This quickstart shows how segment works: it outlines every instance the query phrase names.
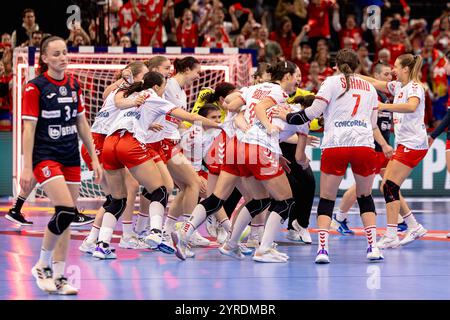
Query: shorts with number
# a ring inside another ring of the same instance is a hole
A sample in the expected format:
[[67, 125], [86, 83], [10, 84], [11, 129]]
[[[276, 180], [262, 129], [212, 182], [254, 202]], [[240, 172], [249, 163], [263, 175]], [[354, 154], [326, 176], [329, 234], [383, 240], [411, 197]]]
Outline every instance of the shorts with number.
[[396, 160], [409, 167], [412, 168], [416, 167], [425, 156], [426, 156], [428, 149], [423, 150], [411, 149], [399, 144], [396, 149], [392, 158], [392, 160]]
[[268, 149], [258, 145], [240, 142], [235, 136], [227, 145], [224, 160], [224, 162], [221, 167], [221, 170], [240, 177], [254, 177], [258, 180], [269, 180], [284, 174], [284, 171], [281, 166], [279, 160], [279, 156], [273, 153]]
[[327, 148], [322, 150], [321, 163], [321, 172], [338, 176], [343, 176], [350, 164], [353, 173], [361, 176], [366, 177], [376, 172], [377, 164], [377, 156], [375, 150], [369, 147], [337, 147], [335, 148]]
[[33, 169], [33, 172], [37, 182], [41, 185], [43, 185], [57, 177], [64, 177], [67, 183], [72, 184], [79, 184], [81, 180], [81, 170], [80, 166], [65, 166], [58, 162], [53, 160], [44, 160], [35, 165]]
[[[105, 170], [117, 170], [126, 167], [129, 169], [139, 165], [147, 161], [152, 160], [152, 155], [145, 144], [140, 142], [132, 136], [133, 134], [125, 130], [117, 131], [106, 138], [103, 147], [103, 166]], [[153, 155], [154, 156], [158, 155], [155, 151]]]
[[[97, 156], [100, 164], [102, 164], [102, 153], [104, 141], [106, 137], [106, 135], [93, 132], [92, 133], [92, 139]], [[93, 170], [92, 165], [92, 160], [85, 145], [83, 143], [81, 150], [81, 155], [89, 170], [91, 171]]]

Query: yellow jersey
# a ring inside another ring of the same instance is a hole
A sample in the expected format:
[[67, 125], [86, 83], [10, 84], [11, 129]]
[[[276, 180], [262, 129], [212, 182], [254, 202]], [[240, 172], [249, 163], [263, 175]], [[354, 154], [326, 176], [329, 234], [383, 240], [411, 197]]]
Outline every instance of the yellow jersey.
[[[206, 94], [214, 93], [214, 90], [210, 88], [203, 88], [199, 93], [198, 97], [191, 112], [192, 113], [196, 113], [197, 115], [200, 109], [200, 108], [204, 106], [205, 105], [205, 101], [203, 99]], [[221, 122], [223, 122], [226, 116], [226, 110], [225, 110], [219, 106], [218, 102], [217, 102], [212, 103], [216, 106], [218, 106], [221, 112]], [[191, 125], [191, 123], [184, 121], [183, 123], [188, 129]]]

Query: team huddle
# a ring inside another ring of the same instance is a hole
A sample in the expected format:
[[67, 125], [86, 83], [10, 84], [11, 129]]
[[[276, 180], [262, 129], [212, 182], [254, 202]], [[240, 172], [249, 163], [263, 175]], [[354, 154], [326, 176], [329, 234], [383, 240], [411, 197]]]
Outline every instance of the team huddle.
[[[67, 50], [64, 40], [52, 36], [42, 42], [40, 60], [41, 74], [25, 86], [23, 106], [24, 134], [24, 167], [21, 177], [21, 186], [25, 193], [30, 192], [37, 181], [54, 205], [56, 212], [46, 227], [39, 260], [31, 270], [39, 288], [49, 293], [77, 294], [78, 290], [70, 285], [64, 275], [70, 232], [69, 226], [79, 215], [76, 206], [81, 178], [78, 138], [83, 142], [81, 156], [106, 195], [106, 200], [96, 215], [91, 230], [78, 249], [98, 259], [119, 259], [111, 243], [117, 221], [122, 218], [121, 248], [156, 250], [175, 255], [182, 260], [195, 257], [195, 246], [209, 246], [210, 241], [197, 231], [204, 222], [210, 237], [218, 239], [220, 253], [235, 259], [243, 259], [250, 255], [255, 262], [286, 263], [290, 257], [279, 250], [275, 242], [283, 223], [288, 220], [288, 239], [311, 245], [312, 241], [307, 229], [313, 200], [315, 184], [305, 148], [318, 142], [309, 133], [311, 123], [321, 123], [324, 129], [320, 170], [320, 198], [317, 210], [318, 245], [315, 263], [330, 263], [329, 230], [333, 228], [344, 234], [350, 234], [346, 217], [349, 208], [357, 201], [367, 239], [366, 258], [370, 261], [383, 260], [382, 249], [394, 248], [411, 242], [427, 233], [425, 228], [417, 222], [400, 193], [400, 186], [427, 153], [428, 139], [424, 123], [424, 90], [418, 76], [422, 62], [420, 57], [407, 54], [398, 57], [393, 67], [380, 63], [374, 67], [374, 78], [355, 74], [359, 61], [353, 49], [342, 49], [336, 55], [336, 74], [327, 78], [316, 95], [300, 89], [301, 71], [291, 61], [281, 61], [257, 72], [254, 85], [240, 88], [225, 82], [201, 91], [192, 112], [188, 112], [185, 88], [199, 77], [201, 67], [198, 60], [190, 56], [174, 60], [175, 73], [171, 76], [171, 62], [163, 56], [156, 56], [144, 62], [132, 62], [125, 67], [116, 81], [107, 87], [103, 94], [104, 102], [90, 127], [86, 119], [83, 99], [77, 79], [65, 73], [68, 63]], [[375, 205], [371, 195], [375, 174], [383, 175], [381, 187], [386, 202], [387, 228], [383, 237], [377, 241]], [[356, 184], [347, 191], [339, 212], [333, 215], [338, 188], [350, 164]], [[141, 196], [138, 219], [133, 224], [133, 211], [137, 193]], [[401, 241], [397, 234], [400, 216], [407, 227], [405, 236]], [[392, 122], [397, 146], [395, 150], [388, 144]], [[175, 187], [180, 190], [168, 206], [168, 199]]]

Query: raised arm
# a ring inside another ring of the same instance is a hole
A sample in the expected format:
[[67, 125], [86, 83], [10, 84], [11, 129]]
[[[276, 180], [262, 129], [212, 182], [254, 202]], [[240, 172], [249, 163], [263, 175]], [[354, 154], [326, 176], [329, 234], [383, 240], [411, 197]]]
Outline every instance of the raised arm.
[[175, 108], [169, 113], [173, 116], [182, 120], [187, 121], [191, 123], [193, 123], [197, 121], [201, 122], [203, 126], [208, 127], [216, 128], [220, 128], [219, 124], [211, 120], [197, 114], [190, 113], [186, 111], [181, 108]]
[[117, 92], [114, 98], [115, 106], [120, 109], [125, 109], [138, 106], [145, 102], [145, 97], [141, 95], [137, 95], [136, 97], [132, 98], [125, 98], [124, 95], [125, 91], [121, 91]]
[[421, 100], [417, 97], [410, 97], [407, 102], [408, 103], [389, 104], [383, 103], [379, 103], [379, 110], [384, 110], [393, 112], [404, 113], [414, 113], [417, 108]]
[[373, 85], [378, 91], [381, 91], [385, 93], [390, 93], [387, 86], [388, 82], [379, 80], [376, 79], [368, 76], [360, 75], [362, 74], [357, 74], [357, 76], [367, 81]]

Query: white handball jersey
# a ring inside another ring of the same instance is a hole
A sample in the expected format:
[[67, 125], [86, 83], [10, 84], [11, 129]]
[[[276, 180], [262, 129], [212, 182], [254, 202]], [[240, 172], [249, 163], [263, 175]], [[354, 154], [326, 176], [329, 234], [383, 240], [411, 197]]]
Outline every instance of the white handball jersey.
[[[175, 78], [168, 78], [167, 83], [164, 94], [164, 99], [170, 102], [176, 106], [181, 108], [187, 111], [187, 97], [185, 92], [176, 80]], [[165, 117], [165, 122], [163, 117], [158, 121], [165, 123], [162, 131], [164, 138], [175, 140], [179, 140], [181, 137], [178, 128], [181, 122], [177, 119], [169, 115]]]
[[206, 130], [201, 126], [197, 125], [193, 125], [183, 133], [181, 138], [180, 145], [183, 149], [183, 153], [187, 159], [191, 161], [192, 165], [197, 172], [201, 170], [202, 166], [202, 161], [207, 154], [215, 138], [220, 134], [222, 130], [220, 129], [211, 128]]
[[393, 115], [395, 139], [397, 145], [400, 144], [410, 149], [423, 150], [428, 149], [428, 143], [427, 134], [424, 122], [425, 104], [425, 96], [423, 87], [416, 82], [411, 81], [402, 88], [401, 82], [396, 81], [392, 81], [387, 84], [388, 91], [394, 96], [393, 104], [402, 103], [406, 103], [410, 97], [417, 97], [419, 100], [419, 104], [415, 111], [411, 113], [400, 113], [394, 112]]
[[95, 117], [94, 122], [91, 128], [91, 132], [107, 135], [111, 127], [114, 123], [121, 110], [115, 106], [114, 98], [119, 89], [116, 89], [108, 95], [103, 104], [102, 108], [98, 112]]
[[[162, 140], [161, 134], [153, 132], [148, 129], [150, 125], [156, 123], [158, 119], [162, 116], [170, 115], [170, 112], [178, 107], [170, 102], [159, 97], [154, 90], [149, 89], [143, 92], [146, 96], [146, 100], [141, 106], [123, 110], [119, 114], [114, 124], [109, 131], [109, 135], [119, 130], [124, 129], [132, 133], [137, 140], [142, 143], [149, 143]], [[132, 98], [141, 93], [135, 93], [129, 97]], [[155, 140], [155, 137], [160, 137], [159, 140]]]
[[339, 147], [369, 147], [374, 148], [373, 124], [376, 126], [378, 102], [378, 96], [375, 88], [368, 82], [356, 76], [350, 76], [350, 89], [342, 97], [338, 98], [346, 89], [347, 85], [344, 75], [330, 76], [324, 81], [315, 97], [323, 101], [327, 104], [323, 112], [324, 120], [324, 135], [321, 146], [321, 149]]

